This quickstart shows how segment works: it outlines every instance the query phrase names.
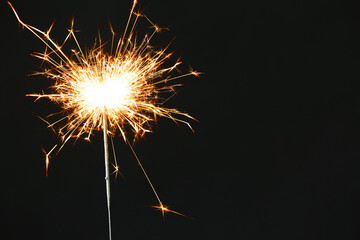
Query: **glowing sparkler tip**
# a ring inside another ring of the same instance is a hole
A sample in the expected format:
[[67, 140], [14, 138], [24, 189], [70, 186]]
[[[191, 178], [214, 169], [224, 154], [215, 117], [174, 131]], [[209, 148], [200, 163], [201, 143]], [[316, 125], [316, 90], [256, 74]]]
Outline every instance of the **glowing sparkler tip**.
[[[104, 45], [96, 46], [87, 53], [83, 52], [78, 42], [73, 29], [74, 19], [71, 20], [71, 27], [68, 34], [62, 44], [58, 45], [49, 35], [54, 25], [54, 21], [48, 30], [44, 32], [32, 26], [22, 22], [10, 2], [8, 2], [20, 24], [40, 39], [46, 46], [45, 52], [32, 54], [51, 67], [38, 73], [54, 80], [53, 93], [28, 94], [37, 100], [41, 98], [47, 98], [60, 104], [67, 116], [50, 125], [67, 121], [58, 133], [63, 133], [62, 139], [64, 143], [73, 136], [79, 137], [83, 134], [88, 133], [86, 139], [88, 140], [92, 131], [102, 129], [103, 114], [106, 114], [106, 118], [109, 122], [109, 131], [113, 133], [119, 130], [125, 141], [125, 125], [129, 126], [137, 137], [151, 131], [149, 123], [156, 120], [157, 116], [167, 117], [175, 121], [183, 122], [193, 130], [188, 122], [180, 119], [173, 115], [183, 116], [192, 119], [190, 115], [174, 109], [165, 108], [162, 104], [166, 99], [157, 95], [167, 92], [173, 93], [179, 84], [169, 85], [172, 80], [191, 75], [199, 76], [200, 72], [190, 70], [190, 72], [179, 76], [171, 77], [172, 70], [176, 70], [181, 61], [177, 60], [172, 66], [165, 68], [161, 66], [170, 57], [171, 53], [165, 53], [166, 48], [162, 50], [157, 50], [149, 44], [151, 38], [160, 28], [145, 17], [155, 29], [149, 37], [145, 37], [141, 43], [137, 45], [133, 38], [133, 32], [137, 19], [136, 17], [127, 38], [126, 30], [118, 42], [115, 53], [105, 53]], [[73, 57], [68, 56], [62, 48], [68, 39], [73, 39], [78, 49], [71, 49]], [[140, 16], [134, 13], [134, 7], [138, 1], [134, 1], [126, 29], [127, 29], [131, 19], [131, 15]], [[113, 32], [112, 26], [110, 25], [111, 32]]]

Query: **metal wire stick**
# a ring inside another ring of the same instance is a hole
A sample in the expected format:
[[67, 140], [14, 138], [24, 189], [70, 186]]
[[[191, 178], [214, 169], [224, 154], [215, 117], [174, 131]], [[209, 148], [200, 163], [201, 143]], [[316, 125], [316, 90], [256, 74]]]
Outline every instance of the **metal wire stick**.
[[106, 192], [107, 200], [108, 218], [109, 236], [109, 240], [111, 240], [112, 239], [111, 234], [111, 221], [110, 202], [110, 182], [109, 163], [109, 154], [108, 147], [107, 128], [108, 130], [107, 124], [107, 120], [105, 114], [105, 110], [104, 108], [103, 117], [103, 128], [104, 144], [104, 148], [105, 168], [105, 172]]

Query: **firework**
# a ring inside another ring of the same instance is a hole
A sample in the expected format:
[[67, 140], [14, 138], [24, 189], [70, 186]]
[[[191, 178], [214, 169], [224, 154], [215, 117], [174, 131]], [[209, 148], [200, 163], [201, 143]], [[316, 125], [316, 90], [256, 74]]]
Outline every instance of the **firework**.
[[[20, 24], [31, 32], [45, 44], [46, 48], [44, 52], [32, 54], [47, 64], [48, 67], [37, 73], [45, 76], [53, 81], [50, 93], [31, 94], [27, 95], [37, 98], [46, 98], [60, 105], [63, 110], [59, 113], [51, 114], [56, 116], [61, 115], [55, 122], [48, 123], [48, 127], [59, 126], [58, 132], [62, 140], [62, 144], [56, 145], [46, 155], [46, 176], [48, 169], [50, 154], [58, 146], [58, 152], [71, 137], [77, 138], [81, 137], [89, 140], [94, 131], [102, 131], [104, 139], [106, 189], [109, 221], [109, 235], [111, 240], [110, 205], [110, 177], [109, 162], [108, 137], [120, 133], [123, 139], [127, 142], [129, 132], [133, 132], [136, 137], [141, 136], [145, 133], [151, 131], [150, 124], [158, 116], [169, 118], [177, 122], [181, 122], [191, 127], [189, 123], [184, 119], [188, 118], [193, 119], [191, 116], [175, 109], [165, 108], [162, 104], [167, 100], [161, 98], [160, 94], [167, 92], [174, 93], [174, 89], [181, 84], [172, 84], [173, 80], [190, 75], [198, 75], [199, 73], [191, 70], [187, 74], [172, 76], [180, 62], [175, 62], [171, 67], [162, 67], [172, 53], [166, 53], [166, 48], [158, 50], [150, 45], [150, 39], [161, 29], [154, 24], [145, 16], [134, 11], [136, 0], [134, 0], [124, 32], [114, 44], [115, 34], [111, 26], [112, 35], [110, 52], [106, 52], [100, 38], [98, 44], [88, 51], [83, 51], [75, 35], [73, 19], [67, 36], [61, 45], [50, 38], [50, 32], [54, 24], [46, 31], [42, 31], [22, 21], [9, 1], [8, 2]], [[134, 33], [135, 26], [140, 17], [146, 18], [155, 30], [138, 42]], [[129, 145], [136, 158], [159, 203], [157, 208], [164, 212], [180, 213], [170, 210], [163, 205], [149, 178], [130, 144]], [[71, 50], [71, 54], [66, 54], [62, 47], [69, 39], [73, 39], [77, 49]], [[118, 173], [118, 167], [115, 157], [114, 172]]]

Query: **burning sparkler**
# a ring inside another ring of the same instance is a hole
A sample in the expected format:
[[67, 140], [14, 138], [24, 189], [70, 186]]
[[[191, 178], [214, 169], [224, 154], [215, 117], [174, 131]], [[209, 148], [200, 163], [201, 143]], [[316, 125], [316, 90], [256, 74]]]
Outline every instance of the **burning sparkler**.
[[[127, 143], [127, 133], [126, 128], [130, 128], [137, 136], [141, 136], [145, 133], [150, 131], [149, 123], [155, 120], [156, 116], [167, 117], [177, 122], [181, 122], [191, 127], [187, 121], [181, 119], [180, 116], [193, 119], [190, 115], [177, 110], [163, 107], [159, 94], [165, 92], [173, 92], [177, 84], [167, 84], [173, 80], [190, 75], [198, 75], [198, 72], [191, 71], [183, 75], [171, 76], [172, 71], [181, 63], [177, 62], [170, 67], [162, 68], [163, 63], [172, 55], [165, 52], [166, 48], [162, 50], [155, 50], [149, 43], [151, 39], [160, 29], [146, 17], [134, 11], [137, 1], [134, 0], [124, 32], [117, 42], [115, 50], [113, 50], [115, 34], [110, 24], [112, 34], [110, 54], [106, 52], [101, 44], [92, 48], [89, 52], [84, 52], [78, 43], [73, 26], [74, 21], [71, 22], [71, 27], [67, 36], [61, 46], [49, 37], [53, 25], [46, 31], [42, 31], [22, 21], [9, 1], [8, 2], [20, 24], [31, 32], [45, 44], [46, 48], [44, 52], [32, 54], [46, 63], [50, 66], [39, 73], [55, 81], [51, 93], [31, 94], [27, 95], [37, 98], [47, 98], [59, 104], [63, 109], [64, 116], [52, 123], [48, 123], [49, 127], [62, 123], [59, 132], [63, 142], [58, 148], [58, 152], [70, 138], [74, 137], [78, 138], [82, 136], [89, 140], [94, 130], [102, 131], [104, 140], [106, 190], [109, 222], [109, 236], [111, 240], [110, 195], [110, 175], [109, 164], [108, 135], [112, 135], [119, 131]], [[145, 17], [154, 28], [153, 32], [138, 44], [134, 35], [134, 30], [139, 17]], [[180, 213], [170, 210], [163, 205], [155, 189], [130, 144], [129, 145], [155, 195], [159, 204], [157, 208], [164, 212]], [[62, 49], [65, 43], [72, 38], [76, 44], [76, 49], [72, 50], [72, 54], [66, 54]], [[50, 153], [58, 146], [56, 144], [46, 156], [46, 175], [48, 169]], [[115, 159], [115, 173], [119, 170]]]

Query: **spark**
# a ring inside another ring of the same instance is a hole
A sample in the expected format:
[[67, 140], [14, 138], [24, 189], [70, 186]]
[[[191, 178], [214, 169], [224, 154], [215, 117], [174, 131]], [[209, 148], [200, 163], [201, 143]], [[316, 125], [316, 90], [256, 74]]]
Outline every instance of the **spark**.
[[[51, 123], [47, 121], [49, 127], [59, 126], [58, 133], [61, 137], [62, 142], [60, 146], [56, 145], [47, 153], [43, 150], [46, 155], [46, 176], [48, 172], [50, 154], [58, 146], [58, 153], [71, 138], [83, 138], [89, 141], [94, 131], [103, 131], [104, 137], [105, 151], [107, 151], [107, 136], [110, 135], [113, 149], [115, 164], [111, 163], [114, 169], [115, 180], [120, 173], [112, 140], [112, 136], [119, 133], [129, 146], [146, 178], [159, 204], [158, 208], [162, 213], [169, 212], [184, 216], [183, 214], [170, 210], [162, 203], [149, 177], [128, 140], [128, 135], [131, 131], [135, 139], [151, 131], [151, 122], [155, 121], [158, 116], [168, 118], [176, 122], [183, 123], [192, 129], [187, 119], [197, 120], [188, 114], [173, 108], [165, 108], [163, 104], [175, 94], [175, 89], [182, 84], [172, 84], [174, 80], [191, 75], [197, 76], [202, 73], [190, 69], [188, 73], [173, 76], [181, 62], [178, 60], [169, 67], [168, 60], [173, 53], [166, 53], [168, 46], [163, 49], [157, 49], [149, 44], [153, 36], [164, 29], [156, 25], [145, 15], [135, 12], [136, 0], [134, 1], [124, 30], [114, 47], [115, 33], [111, 24], [109, 24], [112, 35], [110, 52], [106, 51], [99, 35], [99, 42], [86, 52], [81, 48], [75, 34], [74, 19], [72, 19], [70, 28], [62, 44], [58, 44], [50, 36], [54, 21], [46, 32], [23, 22], [10, 2], [8, 2], [21, 26], [27, 29], [45, 44], [45, 51], [31, 54], [47, 65], [42, 71], [34, 74], [43, 75], [52, 80], [53, 84], [49, 93], [39, 93], [27, 94], [36, 100], [45, 98], [56, 103], [61, 106], [62, 111], [49, 115], [49, 117], [63, 115]], [[154, 30], [139, 42], [135, 35], [135, 28], [138, 21], [143, 16], [151, 25]], [[69, 55], [63, 49], [66, 42], [72, 38], [76, 46]], [[165, 99], [160, 96], [165, 93], [173, 94]], [[108, 203], [109, 211], [109, 229], [111, 233], [110, 222], [110, 207]], [[109, 177], [108, 171], [105, 178], [108, 184]]]
[[118, 163], [117, 162], [116, 154], [114, 145], [113, 141], [113, 137], [111, 135], [111, 142], [113, 154], [114, 159], [114, 163], [111, 162], [112, 166], [113, 166], [114, 170], [112, 173], [112, 175], [115, 174], [115, 181], [116, 181], [119, 174], [120, 174], [120, 176], [124, 178], [124, 175], [120, 172]]
[[179, 212], [174, 211], [169, 209], [168, 206], [166, 206], [162, 204], [158, 205], [160, 206], [151, 206], [154, 208], [160, 211], [161, 211], [163, 218], [164, 221], [164, 217], [165, 213], [171, 213], [182, 216], [183, 217], [189, 218], [191, 219], [195, 219], [191, 217], [186, 215]]
[[45, 156], [46, 172], [46, 177], [48, 177], [48, 169], [49, 165], [50, 155], [52, 152], [57, 146], [56, 144], [51, 150], [47, 153], [43, 147], [42, 150], [44, 152]]

